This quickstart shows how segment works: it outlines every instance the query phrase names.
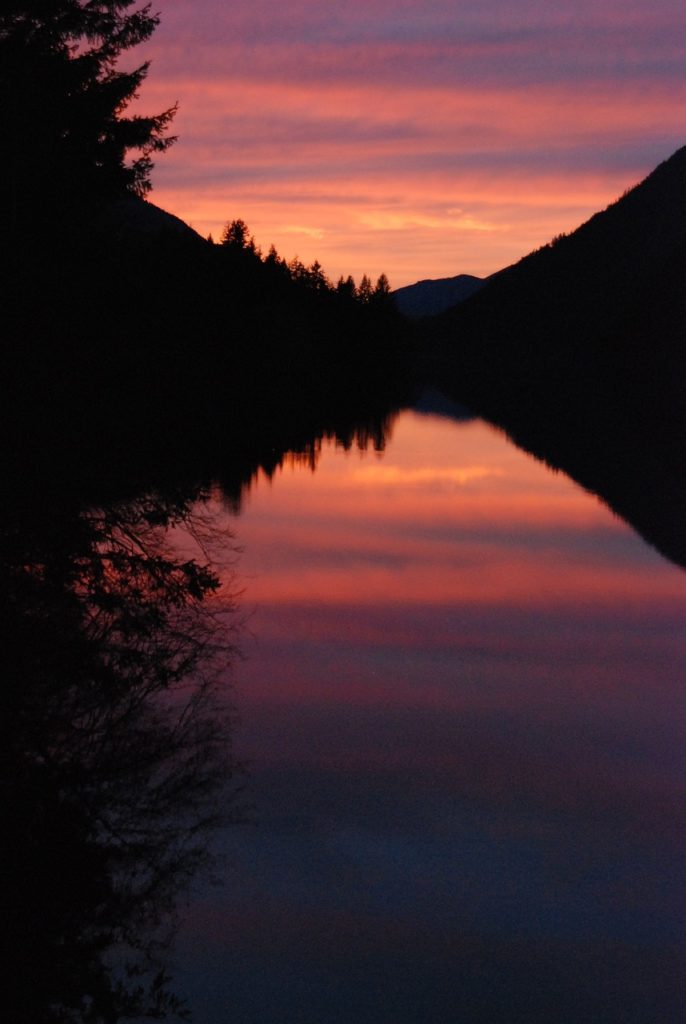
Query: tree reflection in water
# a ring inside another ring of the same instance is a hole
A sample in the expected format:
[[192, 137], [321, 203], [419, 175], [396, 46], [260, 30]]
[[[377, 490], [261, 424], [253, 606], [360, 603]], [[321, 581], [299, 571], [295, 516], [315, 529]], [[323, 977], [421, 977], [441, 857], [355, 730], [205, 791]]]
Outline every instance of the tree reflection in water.
[[[237, 774], [230, 758], [230, 716], [223, 682], [232, 653], [232, 602], [216, 600], [219, 582], [204, 553], [194, 494], [151, 496], [95, 509], [51, 508], [48, 516], [16, 501], [3, 522], [1, 545], [4, 603], [1, 628], [7, 668], [4, 681], [1, 747], [4, 764], [2, 787], [3, 839], [1, 875], [4, 959], [12, 982], [12, 1021], [108, 1021], [184, 1013], [170, 987], [163, 955], [172, 933], [178, 895], [210, 858], [207, 838], [219, 823], [240, 816], [236, 798], [226, 782]], [[202, 545], [195, 558], [180, 553], [172, 541], [180, 528]]]

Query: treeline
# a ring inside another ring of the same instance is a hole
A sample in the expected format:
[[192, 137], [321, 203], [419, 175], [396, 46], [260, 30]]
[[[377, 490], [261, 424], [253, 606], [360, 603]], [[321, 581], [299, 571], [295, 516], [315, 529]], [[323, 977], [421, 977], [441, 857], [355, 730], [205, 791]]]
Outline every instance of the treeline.
[[0, 324], [3, 340], [3, 373], [0, 385], [0, 429], [5, 440], [3, 457], [20, 478], [27, 464], [60, 474], [70, 459], [85, 474], [106, 457], [110, 473], [137, 460], [157, 466], [164, 460], [217, 461], [217, 451], [250, 447], [263, 452], [281, 447], [286, 437], [308, 438], [362, 411], [365, 421], [397, 403], [412, 379], [413, 339], [393, 305], [387, 278], [329, 281], [319, 263], [286, 262], [273, 247], [263, 256], [242, 220], [232, 220], [216, 245], [146, 204], [153, 158], [174, 141], [168, 133], [174, 107], [144, 118], [127, 110], [146, 77], [149, 65], [120, 67], [120, 58], [154, 32], [158, 17], [126, 0], [94, 4], [73, 0], [37, 5], [14, 0], [0, 12], [0, 125], [8, 154], [0, 171], [0, 205], [5, 231], [0, 258]]
[[[262, 251], [249, 231], [247, 224], [240, 218], [227, 223], [222, 233], [219, 245], [235, 253], [241, 253], [248, 259], [262, 263], [283, 278], [311, 291], [335, 293], [343, 299], [355, 300], [363, 305], [370, 303], [378, 305], [390, 303], [391, 287], [386, 274], [382, 273], [374, 285], [368, 275], [363, 274], [358, 286], [352, 275], [345, 276], [341, 275], [335, 285], [327, 276], [317, 259], [308, 267], [295, 255], [289, 262], [279, 255], [274, 245], [270, 246], [267, 256], [263, 257]], [[207, 241], [214, 243], [211, 234]]]
[[265, 452], [333, 428], [336, 424], [379, 416], [401, 403], [412, 386], [414, 341], [409, 326], [395, 310], [384, 279], [375, 287], [349, 279], [332, 286], [317, 263], [305, 268], [297, 259], [287, 263], [273, 249], [264, 257], [246, 233], [223, 244], [171, 232], [146, 233], [122, 221], [113, 231], [107, 218], [76, 228], [54, 213], [46, 218], [44, 235], [0, 255], [4, 368], [0, 425], [7, 442], [4, 453], [20, 477], [27, 459], [48, 473], [64, 471], [67, 461], [77, 473], [92, 471], [105, 456], [110, 474], [135, 461], [150, 469], [164, 461], [193, 465], [199, 474], [217, 473], [238, 448]]

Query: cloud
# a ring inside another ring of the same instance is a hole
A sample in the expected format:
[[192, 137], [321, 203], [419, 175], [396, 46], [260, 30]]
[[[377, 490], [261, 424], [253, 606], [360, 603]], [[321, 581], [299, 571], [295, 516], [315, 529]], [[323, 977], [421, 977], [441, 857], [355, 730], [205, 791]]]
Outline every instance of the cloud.
[[285, 225], [280, 227], [280, 231], [284, 234], [289, 235], [293, 234], [298, 235], [302, 235], [317, 239], [322, 239], [325, 235], [324, 230], [320, 228], [297, 225]]
[[497, 467], [485, 466], [447, 467], [428, 467], [406, 469], [384, 463], [360, 468], [353, 473], [353, 482], [376, 486], [420, 486], [451, 485], [461, 487], [486, 478], [503, 475], [503, 471]]
[[410, 72], [414, 83], [552, 83], [579, 79], [580, 72], [602, 79], [619, 74], [672, 78], [682, 59], [683, 10], [671, 2], [657, 2], [647, 10], [641, 4], [576, 4], [574, 10], [556, 10], [541, 2], [506, 4], [492, 0], [466, 12], [449, 3], [392, 4], [385, 0], [353, 10], [312, 3], [282, 5], [274, 3], [218, 5], [205, 0], [193, 6], [191, 16], [172, 3], [156, 39], [157, 54], [166, 42], [167, 59], [179, 69], [202, 55], [202, 66], [217, 75], [228, 67], [249, 72], [259, 79], [353, 81], [378, 84], [397, 80], [401, 71]]
[[460, 211], [458, 216], [454, 216], [454, 211], [450, 211], [451, 217], [430, 217], [420, 214], [408, 214], [385, 212], [380, 212], [361, 214], [358, 219], [359, 223], [374, 230], [393, 231], [404, 231], [415, 228], [425, 228], [443, 231], [450, 229], [473, 231], [499, 231], [506, 230], [506, 225], [501, 225], [481, 221]]
[[179, 99], [178, 143], [154, 170], [155, 199], [205, 232], [216, 233], [229, 215], [245, 218], [264, 248], [273, 242], [287, 255], [293, 224], [317, 230], [303, 236], [302, 260], [320, 259], [329, 275], [387, 272], [396, 287], [419, 278], [491, 273], [582, 221], [622, 193], [682, 143], [686, 103], [684, 10], [676, 0], [629, 0], [556, 6], [537, 0], [490, 0], [477, 7], [432, 0], [373, 0], [356, 9], [304, 0], [286, 6], [267, 0], [228, 4], [205, 0], [192, 5], [169, 0], [158, 31], [141, 53], [154, 61], [140, 101], [141, 113], [164, 108]]

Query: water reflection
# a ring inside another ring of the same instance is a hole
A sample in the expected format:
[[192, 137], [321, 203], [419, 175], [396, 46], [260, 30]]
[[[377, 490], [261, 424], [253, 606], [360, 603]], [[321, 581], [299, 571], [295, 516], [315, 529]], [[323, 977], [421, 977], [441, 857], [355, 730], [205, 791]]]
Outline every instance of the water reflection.
[[7, 675], [2, 745], [5, 762], [4, 938], [19, 1005], [16, 1021], [108, 1020], [178, 1009], [177, 992], [187, 997], [197, 1024], [221, 1021], [384, 1024], [431, 1022], [652, 1024], [678, 1021], [682, 1004], [682, 920], [684, 583], [681, 571], [663, 561], [596, 500], [515, 449], [486, 425], [461, 415], [460, 425], [408, 413], [355, 428], [336, 423], [276, 445], [269, 429], [212, 453], [225, 496], [214, 506], [238, 535], [243, 609], [251, 618], [237, 696], [242, 720], [236, 756], [250, 763], [249, 786], [258, 828], [226, 830], [221, 840], [229, 884], [193, 899], [176, 948], [178, 987], [166, 978], [165, 953], [180, 889], [208, 859], [207, 839], [218, 820], [235, 814], [225, 786], [235, 772], [222, 672], [231, 660], [231, 604], [217, 599], [217, 572], [231, 593], [234, 573], [208, 561], [204, 492], [186, 487], [144, 489], [132, 500], [13, 499], [2, 524], [2, 569], [6, 586], [3, 646], [17, 667]]
[[344, 447], [384, 447], [387, 408], [380, 401], [353, 426], [354, 416], [332, 411], [323, 423], [309, 410], [287, 422], [255, 410], [255, 421], [219, 437], [184, 429], [183, 443], [161, 447], [145, 433], [126, 450], [120, 440], [110, 445], [112, 459], [102, 459], [102, 437], [86, 431], [72, 443], [59, 430], [48, 438], [36, 420], [39, 437], [14, 435], [3, 451], [7, 487], [0, 518], [0, 567], [4, 594], [0, 639], [6, 662], [2, 732], [4, 830], [0, 886], [5, 965], [12, 980], [3, 1000], [13, 1022], [106, 1021], [181, 1014], [184, 1006], [167, 971], [178, 900], [193, 879], [213, 864], [210, 841], [220, 825], [243, 817], [232, 781], [240, 774], [231, 753], [232, 715], [226, 692], [227, 674], [236, 654], [232, 641], [238, 620], [232, 570], [233, 540], [208, 511], [209, 479], [221, 480], [224, 504], [236, 511], [257, 473], [271, 477], [285, 461], [316, 466], [325, 436]]
[[683, 1004], [683, 689], [685, 588], [683, 573], [653, 552], [593, 497], [520, 452], [481, 422], [457, 424], [405, 414], [395, 421], [384, 458], [323, 447], [315, 475], [294, 465], [253, 487], [239, 523], [243, 573], [254, 641], [241, 668], [239, 752], [251, 763], [251, 788], [259, 813], [257, 830], [224, 838], [231, 861], [240, 871], [241, 891], [222, 901], [214, 893], [196, 903], [179, 949], [198, 1024], [209, 1024], [229, 1014], [249, 1022], [315, 1022], [537, 1024], [602, 1020], [604, 1024], [677, 1024]]
[[164, 1016], [182, 1009], [167, 976], [163, 955], [173, 929], [178, 895], [208, 859], [207, 840], [219, 822], [239, 813], [227, 786], [234, 768], [230, 750], [230, 715], [224, 691], [227, 661], [231, 659], [230, 602], [221, 615], [212, 603], [220, 583], [203, 556], [181, 555], [170, 539], [175, 530], [203, 547], [208, 535], [193, 506], [198, 494], [152, 495], [96, 508], [52, 504], [47, 515], [39, 503], [15, 502], [4, 509], [1, 537], [3, 590], [2, 647], [6, 657], [1, 744], [3, 761], [2, 944], [9, 983], [2, 1002], [13, 1022], [116, 1021], [141, 1015]]
[[259, 434], [235, 439], [233, 444], [223, 446], [212, 475], [215, 485], [229, 508], [238, 513], [257, 480], [261, 478], [271, 481], [284, 467], [305, 466], [314, 473], [326, 448], [332, 445], [346, 452], [354, 450], [383, 452], [398, 410], [384, 408], [382, 411], [355, 414], [355, 409], [346, 416], [334, 417], [299, 430], [285, 431], [281, 436], [267, 432], [267, 437], [260, 442]]

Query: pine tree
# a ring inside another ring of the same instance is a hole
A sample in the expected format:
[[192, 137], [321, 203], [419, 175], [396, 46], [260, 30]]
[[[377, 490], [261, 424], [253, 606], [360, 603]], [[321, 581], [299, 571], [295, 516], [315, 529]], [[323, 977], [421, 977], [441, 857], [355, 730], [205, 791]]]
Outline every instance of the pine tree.
[[357, 290], [354, 278], [349, 274], [346, 279], [341, 275], [337, 283], [336, 288], [338, 295], [349, 301], [356, 299]]
[[5, 224], [18, 229], [40, 218], [39, 211], [69, 209], [94, 199], [130, 195], [144, 196], [149, 190], [153, 153], [164, 151], [174, 140], [166, 133], [176, 107], [152, 116], [126, 115], [127, 108], [136, 97], [148, 70], [148, 61], [127, 72], [117, 68], [121, 54], [149, 38], [159, 21], [148, 4], [132, 10], [135, 0], [4, 0], [0, 16], [0, 132], [4, 151], [0, 174], [0, 204], [5, 204]]
[[368, 275], [364, 274], [357, 290], [357, 300], [363, 304], [368, 304], [372, 298], [373, 292], [373, 288], [372, 283]]
[[223, 230], [219, 244], [241, 250], [250, 248], [252, 242], [252, 247], [254, 251], [254, 240], [250, 238], [248, 226], [242, 219], [234, 219], [226, 224]]
[[376, 306], [387, 306], [391, 301], [391, 290], [389, 281], [386, 274], [382, 273], [377, 280], [371, 300]]
[[374, 291], [374, 295], [383, 299], [390, 295], [390, 284], [386, 274], [382, 273], [377, 280], [377, 282]]

